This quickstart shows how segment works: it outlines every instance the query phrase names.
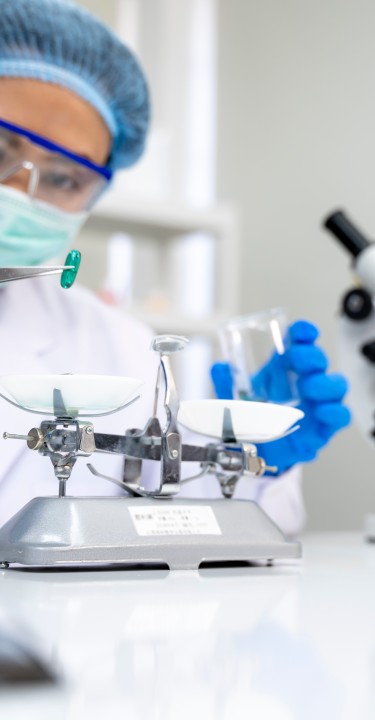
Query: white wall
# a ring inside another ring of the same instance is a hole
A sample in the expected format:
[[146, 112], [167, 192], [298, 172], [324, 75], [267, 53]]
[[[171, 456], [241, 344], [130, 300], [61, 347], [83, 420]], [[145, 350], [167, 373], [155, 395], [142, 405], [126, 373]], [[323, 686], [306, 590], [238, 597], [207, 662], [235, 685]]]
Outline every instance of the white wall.
[[[370, 237], [375, 235], [375, 3], [371, 0], [326, 0], [318, 2], [303, 0], [219, 0], [218, 178], [219, 200], [236, 202], [242, 213], [243, 270], [241, 280], [242, 311], [249, 311], [275, 305], [287, 305], [292, 318], [305, 317], [314, 321], [321, 327], [323, 344], [335, 364], [335, 319], [340, 297], [351, 281], [348, 257], [320, 227], [322, 218], [335, 208], [344, 208]], [[375, 452], [353, 428], [345, 432], [322, 453], [318, 461], [306, 467], [304, 484], [310, 528], [355, 528], [361, 525], [364, 512], [375, 510]]]

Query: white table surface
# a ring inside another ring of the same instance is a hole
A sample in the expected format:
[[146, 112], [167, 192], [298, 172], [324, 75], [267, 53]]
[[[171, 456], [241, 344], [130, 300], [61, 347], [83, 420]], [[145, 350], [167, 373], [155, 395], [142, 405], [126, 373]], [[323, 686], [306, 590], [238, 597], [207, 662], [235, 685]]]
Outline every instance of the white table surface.
[[86, 720], [119, 718], [126, 720], [283, 720], [375, 720], [375, 545], [366, 544], [359, 534], [326, 534], [304, 537], [304, 560], [268, 567], [206, 569], [199, 572], [190, 571], [134, 570], [55, 572], [39, 572], [11, 569], [0, 572], [0, 607], [13, 621], [25, 623], [41, 642], [44, 654], [62, 675], [59, 687], [0, 692], [0, 718], [6, 720]]

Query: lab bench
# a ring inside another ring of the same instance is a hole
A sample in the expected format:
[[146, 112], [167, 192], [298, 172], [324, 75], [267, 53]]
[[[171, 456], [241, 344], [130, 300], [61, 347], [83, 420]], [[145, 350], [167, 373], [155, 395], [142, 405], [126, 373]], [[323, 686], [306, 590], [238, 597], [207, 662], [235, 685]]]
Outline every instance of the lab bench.
[[0, 717], [9, 720], [73, 720], [123, 718], [130, 720], [239, 720], [251, 718], [258, 720], [374, 720], [375, 709], [375, 545], [365, 543], [360, 533], [325, 533], [303, 537], [303, 560], [276, 563], [271, 567], [214, 567], [193, 571], [171, 571], [160, 569], [53, 570], [11, 569], [0, 571], [0, 609], [15, 623], [27, 626], [39, 643], [41, 655], [57, 675], [57, 683], [0, 688]]

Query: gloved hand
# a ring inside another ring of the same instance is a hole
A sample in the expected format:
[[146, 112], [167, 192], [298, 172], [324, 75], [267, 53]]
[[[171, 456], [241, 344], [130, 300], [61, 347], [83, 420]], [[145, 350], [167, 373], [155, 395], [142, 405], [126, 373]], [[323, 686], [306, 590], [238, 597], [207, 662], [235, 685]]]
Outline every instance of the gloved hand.
[[[305, 417], [299, 422], [300, 429], [288, 436], [275, 441], [259, 444], [258, 452], [268, 466], [277, 466], [279, 474], [289, 469], [295, 464], [314, 460], [321, 448], [325, 446], [336, 432], [350, 424], [350, 410], [342, 402], [348, 388], [347, 380], [341, 374], [327, 374], [328, 360], [322, 349], [314, 344], [319, 334], [318, 328], [306, 321], [297, 321], [290, 328], [291, 343], [281, 361], [297, 374], [297, 387], [300, 400], [298, 407], [305, 413]], [[229, 399], [233, 397], [233, 386], [230, 368], [227, 363], [215, 363], [211, 369], [211, 375], [218, 398]], [[271, 398], [276, 401], [280, 401], [280, 389], [283, 384], [278, 382], [278, 369], [281, 365], [271, 359], [270, 364], [261, 370], [262, 383], [266, 382]]]

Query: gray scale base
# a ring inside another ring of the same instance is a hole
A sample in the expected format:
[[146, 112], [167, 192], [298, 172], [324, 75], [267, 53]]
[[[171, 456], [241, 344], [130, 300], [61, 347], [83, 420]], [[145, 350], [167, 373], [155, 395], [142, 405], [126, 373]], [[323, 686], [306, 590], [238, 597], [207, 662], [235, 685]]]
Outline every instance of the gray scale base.
[[[256, 503], [250, 501], [221, 499], [211, 500], [135, 498], [58, 497], [39, 497], [29, 502], [0, 529], [0, 563], [34, 566], [64, 566], [130, 564], [165, 564], [171, 569], [196, 569], [202, 563], [246, 561], [251, 562], [266, 561], [301, 557], [300, 543], [287, 541], [280, 530]], [[138, 533], [134, 519], [135, 510], [142, 514], [163, 508], [207, 508], [203, 512], [214, 514], [214, 522], [218, 526], [220, 534], [203, 534], [195, 533], [144, 535]]]

